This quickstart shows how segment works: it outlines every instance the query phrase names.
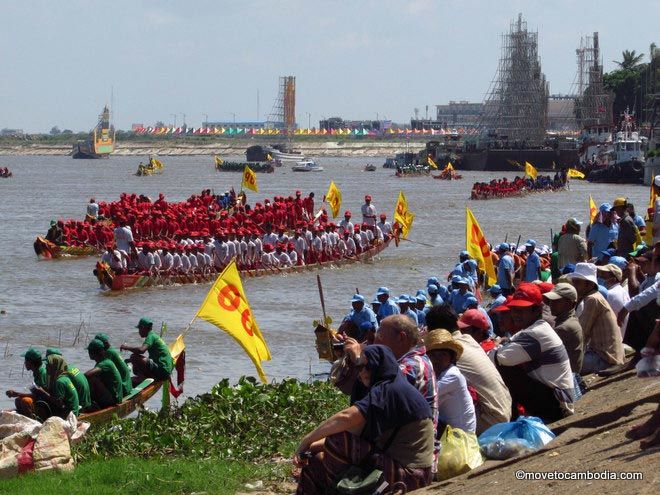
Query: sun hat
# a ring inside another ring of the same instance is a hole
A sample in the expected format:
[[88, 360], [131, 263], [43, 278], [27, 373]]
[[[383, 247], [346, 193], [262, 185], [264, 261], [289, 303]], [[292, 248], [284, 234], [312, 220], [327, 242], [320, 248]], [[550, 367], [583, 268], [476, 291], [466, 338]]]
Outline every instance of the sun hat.
[[477, 309], [469, 309], [463, 313], [457, 322], [458, 327], [463, 329], [470, 327], [476, 327], [486, 331], [490, 326], [486, 315]]
[[620, 283], [623, 278], [623, 273], [620, 267], [611, 263], [606, 265], [597, 267], [597, 272], [605, 273], [609, 273], [613, 275]]
[[623, 197], [618, 197], [614, 200], [613, 205], [614, 208], [618, 207], [627, 206], [628, 204], [627, 198]]
[[476, 260], [472, 259], [469, 259], [464, 262], [464, 265], [468, 265], [475, 269], [478, 267], [478, 264]]
[[581, 222], [574, 217], [573, 218], [569, 218], [566, 223], [568, 227], [569, 223], [570, 224], [574, 226], [579, 226], [583, 224], [583, 222]]
[[525, 244], [525, 246], [533, 247], [535, 248], [537, 244], [537, 242], [536, 241], [532, 239], [528, 239]]
[[465, 302], [463, 306], [463, 310], [465, 311], [469, 306], [474, 304], [478, 304], [478, 301], [476, 297], [472, 296], [466, 298]]
[[88, 351], [99, 352], [101, 352], [105, 350], [105, 346], [104, 346], [103, 342], [97, 339], [94, 339], [88, 344], [87, 349]]
[[423, 294], [418, 294], [415, 298], [415, 300], [419, 302], [419, 301], [424, 302], [426, 303], [427, 299], [425, 295]]
[[439, 286], [440, 284], [440, 283], [437, 277], [433, 276], [433, 277], [428, 278], [427, 282], [427, 286], [434, 285]]
[[418, 289], [416, 293], [416, 297], [417, 296], [421, 295], [425, 297], [426, 293], [423, 289]]
[[461, 282], [462, 278], [460, 275], [453, 275], [451, 278], [451, 283], [453, 284], [457, 284]]
[[501, 251], [508, 251], [510, 248], [509, 244], [505, 243], [501, 243], [498, 247], [498, 250]]
[[549, 300], [558, 300], [562, 298], [567, 299], [573, 302], [577, 302], [577, 292], [571, 284], [567, 283], [557, 283], [552, 290], [544, 294], [543, 293], [543, 297]]
[[497, 294], [498, 295], [502, 293], [502, 289], [501, 288], [498, 284], [493, 284], [488, 290], [492, 296], [493, 295]]
[[43, 359], [41, 353], [37, 350], [36, 349], [31, 347], [25, 352], [21, 354], [21, 357], [24, 357], [26, 361], [40, 361]]
[[598, 285], [596, 273], [596, 265], [590, 263], [586, 263], [577, 263], [575, 270], [573, 273], [568, 274], [569, 280], [579, 279], [588, 281]]
[[654, 178], [653, 184], [656, 186], [660, 187], [660, 175], [656, 175]]
[[470, 285], [470, 280], [466, 277], [460, 277], [460, 280], [457, 282], [456, 283], [460, 285]]
[[408, 302], [412, 304], [416, 304], [417, 300], [416, 296], [408, 295]]
[[453, 351], [456, 355], [456, 359], [459, 360], [463, 352], [463, 346], [458, 341], [454, 340], [450, 332], [444, 329], [436, 329], [427, 333], [425, 337], [425, 346], [427, 351], [438, 350], [448, 350]]
[[401, 294], [396, 298], [395, 302], [399, 304], [403, 303], [407, 304], [409, 301], [409, 296], [406, 294]]
[[512, 308], [515, 307], [528, 307], [541, 305], [542, 301], [542, 294], [538, 285], [531, 283], [521, 283], [514, 293], [511, 301], [506, 303], [508, 307]]
[[136, 327], [136, 328], [145, 327], [149, 327], [153, 326], [153, 322], [151, 318], [146, 317], [142, 317], [139, 321]]
[[427, 292], [430, 294], [437, 294], [439, 291], [438, 287], [434, 284], [430, 284], [427, 288]]
[[363, 302], [365, 301], [364, 297], [360, 294], [354, 294], [354, 295], [351, 300], [352, 304], [354, 302]]
[[377, 295], [389, 295], [390, 291], [389, 288], [385, 287], [379, 287], [377, 291]]
[[609, 264], [612, 264], [616, 266], [622, 270], [626, 268], [628, 264], [628, 263], [625, 258], [624, 258], [620, 256], [611, 256], [609, 260]]

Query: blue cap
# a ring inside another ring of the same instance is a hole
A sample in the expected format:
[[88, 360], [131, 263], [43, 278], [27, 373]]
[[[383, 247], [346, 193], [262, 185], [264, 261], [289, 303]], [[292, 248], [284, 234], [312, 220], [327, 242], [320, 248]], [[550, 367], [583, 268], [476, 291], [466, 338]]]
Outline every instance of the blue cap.
[[470, 285], [470, 280], [471, 279], [462, 277], [461, 276], [460, 281], [456, 282], [459, 284], [463, 284]]
[[427, 292], [422, 289], [418, 289], [416, 293], [416, 297], [417, 296], [421, 295], [425, 297], [426, 293]]
[[575, 264], [569, 263], [570, 264], [566, 264], [562, 270], [562, 274], [564, 275], [566, 274], [573, 273], [574, 272], [576, 267]]
[[381, 302], [377, 299], [377, 297], [372, 300], [371, 304], [379, 304], [380, 306]]
[[423, 294], [417, 294], [416, 298], [416, 301], [421, 301], [426, 302], [427, 300], [426, 296]]
[[628, 263], [625, 258], [624, 258], [620, 256], [611, 256], [608, 263], [616, 265], [618, 267], [623, 270], [623, 269], [627, 267]]
[[416, 297], [417, 296], [408, 295], [408, 302], [414, 304], [415, 304], [417, 300]]
[[471, 296], [467, 298], [466, 297], [465, 303], [463, 307], [463, 311], [464, 310], [471, 305], [476, 304], [478, 304], [478, 301], [476, 297]]
[[434, 284], [430, 284], [427, 288], [427, 292], [430, 294], [435, 293], [436, 295], [439, 291], [438, 286]]
[[459, 258], [469, 258], [470, 256], [469, 252], [466, 250], [460, 251]]
[[610, 257], [616, 254], [616, 249], [614, 248], [609, 248], [609, 249], [602, 251], [601, 254], [600, 258], [602, 258], [605, 256]]
[[505, 243], [501, 243], [498, 248], [499, 251], [508, 251], [510, 248], [509, 244]]
[[496, 284], [494, 284], [489, 288], [489, 292], [492, 294], [501, 294], [502, 292], [502, 290], [500, 286]]
[[438, 286], [440, 285], [440, 283], [437, 277], [432, 277], [427, 280], [427, 286], [433, 285]]
[[463, 278], [459, 275], [453, 275], [451, 279], [451, 282], [456, 284], [461, 283], [462, 279]]
[[408, 303], [409, 301], [409, 296], [406, 294], [401, 294], [396, 300], [397, 303]]
[[612, 209], [612, 205], [609, 203], [602, 203], [599, 208], [599, 212], [603, 213], [607, 213], [608, 212]]
[[385, 287], [379, 287], [377, 291], [377, 295], [382, 295], [387, 294], [388, 296], [390, 292], [389, 288]]
[[360, 324], [360, 330], [367, 331], [373, 330], [375, 327], [375, 325], [370, 321], [365, 321]]
[[526, 241], [525, 246], [528, 247], [536, 248], [537, 243], [536, 242], [535, 240], [531, 239]]
[[468, 265], [475, 269], [479, 266], [478, 265], [477, 261], [473, 259], [469, 259], [464, 262], [464, 265]]
[[351, 300], [352, 304], [354, 302], [363, 302], [365, 301], [364, 297], [360, 294], [355, 294]]

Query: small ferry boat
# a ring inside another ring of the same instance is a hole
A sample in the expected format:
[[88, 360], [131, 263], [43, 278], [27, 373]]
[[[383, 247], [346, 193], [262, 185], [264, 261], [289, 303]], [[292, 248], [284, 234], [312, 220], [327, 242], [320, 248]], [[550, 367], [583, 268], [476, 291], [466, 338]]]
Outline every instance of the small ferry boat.
[[324, 170], [322, 166], [318, 165], [317, 163], [310, 159], [311, 160], [304, 160], [296, 162], [296, 164], [292, 166], [292, 170], [296, 172], [319, 172]]

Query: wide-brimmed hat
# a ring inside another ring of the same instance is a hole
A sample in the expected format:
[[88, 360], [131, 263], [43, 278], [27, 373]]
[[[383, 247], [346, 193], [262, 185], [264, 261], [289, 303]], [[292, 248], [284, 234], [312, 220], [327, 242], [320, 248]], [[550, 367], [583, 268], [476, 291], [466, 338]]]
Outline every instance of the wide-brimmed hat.
[[463, 352], [463, 346], [458, 341], [454, 340], [450, 332], [444, 329], [438, 329], [428, 332], [425, 338], [425, 344], [427, 352], [434, 350], [448, 350], [453, 351], [456, 355], [456, 359], [459, 360]]
[[364, 296], [360, 294], [354, 294], [354, 295], [351, 300], [351, 303], [358, 302], [365, 302]]
[[389, 288], [385, 287], [379, 287], [377, 291], [377, 295], [389, 295], [390, 291]]
[[574, 272], [567, 275], [570, 280], [580, 279], [589, 281], [597, 285], [598, 283], [596, 273], [596, 265], [589, 263], [577, 263]]

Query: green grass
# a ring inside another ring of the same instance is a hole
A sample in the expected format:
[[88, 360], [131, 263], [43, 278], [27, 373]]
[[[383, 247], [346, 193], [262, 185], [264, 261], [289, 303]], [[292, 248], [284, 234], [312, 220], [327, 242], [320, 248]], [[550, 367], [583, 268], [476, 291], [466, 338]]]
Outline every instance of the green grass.
[[259, 464], [211, 459], [179, 459], [173, 460], [145, 459], [125, 457], [102, 460], [87, 461], [77, 466], [73, 472], [63, 474], [50, 472], [40, 473], [32, 473], [11, 479], [0, 481], [0, 493], [5, 494], [53, 495], [58, 494], [110, 495], [187, 494], [195, 492], [224, 495], [246, 490], [244, 484], [261, 480], [284, 479], [288, 474], [284, 471], [290, 468], [290, 464]]

